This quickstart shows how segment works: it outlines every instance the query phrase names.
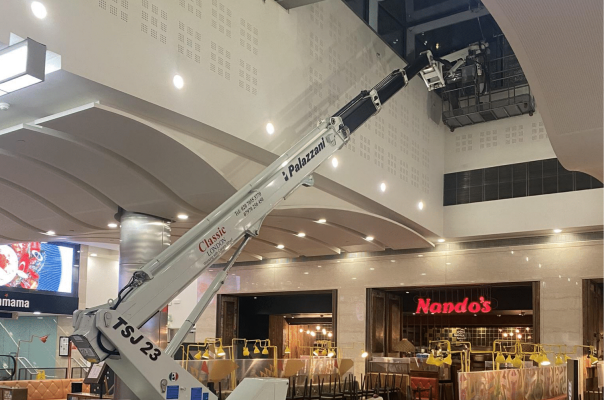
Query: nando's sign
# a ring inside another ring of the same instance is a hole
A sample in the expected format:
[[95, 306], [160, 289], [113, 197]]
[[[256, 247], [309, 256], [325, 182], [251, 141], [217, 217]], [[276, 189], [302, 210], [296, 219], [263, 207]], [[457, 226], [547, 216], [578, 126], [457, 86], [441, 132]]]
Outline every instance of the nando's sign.
[[416, 314], [422, 313], [426, 314], [430, 313], [435, 314], [446, 314], [457, 313], [461, 314], [466, 313], [489, 313], [491, 310], [491, 302], [486, 300], [481, 296], [478, 301], [472, 301], [468, 298], [463, 299], [463, 301], [455, 303], [451, 302], [443, 302], [445, 303], [433, 302], [428, 298], [424, 299], [419, 297]]

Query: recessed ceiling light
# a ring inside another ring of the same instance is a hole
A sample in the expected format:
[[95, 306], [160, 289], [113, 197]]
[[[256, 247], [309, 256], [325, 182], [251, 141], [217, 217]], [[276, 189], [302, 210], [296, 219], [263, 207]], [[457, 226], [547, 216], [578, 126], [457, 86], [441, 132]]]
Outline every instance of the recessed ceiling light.
[[52, 236], [56, 235], [56, 232], [51, 230], [50, 230], [46, 232], [46, 235]]
[[392, 263], [395, 263], [397, 261], [395, 260], [391, 260]]
[[288, 161], [284, 161], [281, 165], [281, 167], [285, 167], [288, 163]]
[[418, 254], [418, 257], [423, 257], [423, 255], [422, 254]]
[[326, 219], [320, 219], [316, 222], [322, 224], [326, 223]]
[[306, 236], [307, 235], [303, 232], [298, 232], [296, 236], [302, 238]]
[[109, 223], [108, 226], [110, 228], [117, 228], [118, 225], [115, 223]]
[[373, 241], [374, 239], [374, 237], [372, 236], [369, 236], [365, 237], [365, 240], [368, 241]]
[[370, 270], [375, 270], [375, 268], [371, 267]]
[[35, 315], [39, 315], [42, 313], [38, 311], [34, 311], [33, 314]]
[[31, 4], [31, 9], [35, 17], [39, 19], [43, 19], [47, 17], [47, 12], [46, 8], [42, 3], [37, 1], [33, 1]]
[[552, 230], [554, 231], [552, 232], [557, 233], [561, 233], [562, 231], [562, 229], [559, 229], [557, 228]]
[[526, 261], [528, 262], [529, 261], [529, 257], [526, 257]]
[[91, 253], [90, 256], [93, 257], [97, 257], [97, 254], [95, 253]]
[[274, 125], [270, 122], [268, 122], [266, 126], [266, 132], [271, 135], [275, 132], [275, 130]]
[[338, 159], [334, 156], [335, 157], [332, 157], [331, 163], [334, 168], [337, 168], [339, 164], [339, 163]]
[[179, 75], [175, 75], [173, 78], [173, 82], [174, 86], [178, 89], [182, 89], [184, 86], [184, 78]]
[[387, 188], [386, 184], [383, 181], [380, 185], [380, 190], [383, 192], [385, 192]]
[[451, 263], [449, 262], [447, 262], [446, 265], [451, 265]]
[[406, 293], [407, 294], [409, 294], [408, 290]]
[[281, 244], [279, 244], [275, 247], [279, 249], [284, 249], [285, 246]]
[[177, 217], [178, 219], [182, 220], [186, 220], [190, 217], [188, 215], [184, 214], [178, 214]]
[[308, 272], [304, 272], [304, 274], [308, 275], [310, 273]]
[[320, 265], [318, 265], [318, 268], [322, 268], [322, 266]]
[[356, 280], [358, 278], [354, 277], [353, 276], [352, 280]]
[[423, 276], [424, 276], [427, 274], [425, 273], [420, 274]]
[[444, 243], [445, 241], [445, 239], [443, 238], [441, 238], [437, 240], [439, 243]]
[[425, 206], [423, 201], [419, 201], [417, 206], [419, 210], [423, 210]]

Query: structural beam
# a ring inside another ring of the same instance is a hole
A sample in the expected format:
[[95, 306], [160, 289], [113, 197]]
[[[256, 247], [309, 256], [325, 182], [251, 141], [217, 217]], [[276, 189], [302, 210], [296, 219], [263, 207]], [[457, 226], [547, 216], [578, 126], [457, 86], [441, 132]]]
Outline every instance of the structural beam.
[[405, 0], [407, 21], [409, 23], [413, 23], [417, 21], [421, 21], [430, 19], [435, 16], [449, 14], [469, 4], [469, 0], [452, 0], [437, 4], [430, 7], [423, 8], [419, 10], [415, 10], [413, 6], [413, 0]]
[[299, 7], [308, 5], [322, 1], [323, 0], [275, 0], [276, 2], [284, 8], [288, 10]]
[[434, 30], [467, 21], [473, 19], [482, 17], [490, 14], [486, 8], [482, 7], [482, 8], [473, 9], [462, 12], [417, 25], [408, 28], [406, 34], [406, 58], [410, 63], [415, 57], [415, 39], [418, 34]]
[[482, 17], [491, 13], [485, 8], [478, 8], [469, 10], [431, 21], [417, 25], [408, 28], [408, 34], [416, 35], [420, 33], [435, 30], [444, 27], [467, 21], [468, 20]]

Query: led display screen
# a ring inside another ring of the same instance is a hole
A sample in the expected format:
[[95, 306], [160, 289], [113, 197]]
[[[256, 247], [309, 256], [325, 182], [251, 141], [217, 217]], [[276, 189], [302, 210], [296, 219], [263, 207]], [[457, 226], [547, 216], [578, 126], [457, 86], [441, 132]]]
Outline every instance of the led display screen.
[[34, 291], [56, 292], [70, 294], [73, 289], [73, 281], [75, 250], [73, 246], [38, 242], [0, 245], [0, 288], [4, 287]]

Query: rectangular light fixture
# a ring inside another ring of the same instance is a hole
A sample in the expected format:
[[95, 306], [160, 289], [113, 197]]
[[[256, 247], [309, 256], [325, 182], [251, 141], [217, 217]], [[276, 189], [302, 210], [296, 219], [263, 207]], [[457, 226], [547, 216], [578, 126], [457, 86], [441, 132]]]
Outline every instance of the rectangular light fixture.
[[0, 96], [43, 81], [45, 78], [46, 46], [28, 38], [20, 42], [0, 50]]

